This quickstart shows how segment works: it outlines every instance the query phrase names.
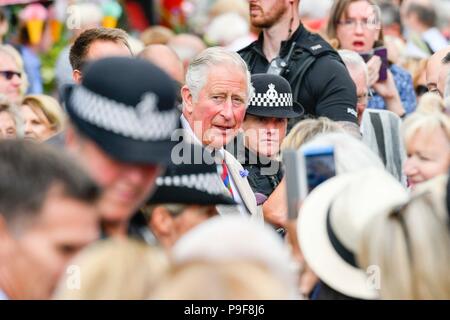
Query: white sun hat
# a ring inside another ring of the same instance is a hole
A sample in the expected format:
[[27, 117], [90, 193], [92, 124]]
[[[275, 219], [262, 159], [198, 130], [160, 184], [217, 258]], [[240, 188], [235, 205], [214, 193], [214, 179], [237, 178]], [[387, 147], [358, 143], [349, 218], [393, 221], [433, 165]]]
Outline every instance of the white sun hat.
[[367, 273], [358, 267], [356, 254], [363, 229], [375, 215], [382, 214], [404, 204], [408, 201], [409, 195], [399, 182], [383, 169], [371, 168], [366, 170], [339, 175], [323, 183], [313, 190], [305, 200], [300, 211], [297, 230], [301, 249], [308, 264], [321, 280], [336, 291], [348, 296], [361, 299], [378, 299], [378, 290], [370, 285]]

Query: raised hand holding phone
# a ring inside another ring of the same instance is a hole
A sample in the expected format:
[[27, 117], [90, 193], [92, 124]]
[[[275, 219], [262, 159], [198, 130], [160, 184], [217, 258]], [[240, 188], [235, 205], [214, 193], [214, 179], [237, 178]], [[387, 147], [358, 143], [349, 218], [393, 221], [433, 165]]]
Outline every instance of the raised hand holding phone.
[[285, 174], [287, 191], [288, 219], [292, 220], [297, 218], [299, 207], [302, 201], [306, 198], [307, 194], [320, 184], [336, 174], [334, 155], [334, 146], [322, 146], [318, 147], [303, 148], [299, 150], [285, 150], [283, 153], [283, 162], [286, 168]]
[[377, 82], [379, 78], [379, 74], [382, 63], [381, 59], [379, 56], [373, 55], [367, 62], [368, 71], [369, 79], [369, 87], [371, 87]]
[[405, 113], [405, 110], [402, 104], [399, 93], [395, 84], [394, 78], [390, 70], [387, 70], [387, 80], [382, 82], [378, 82], [373, 85], [374, 90], [384, 99], [386, 104], [387, 110], [391, 111], [402, 117]]

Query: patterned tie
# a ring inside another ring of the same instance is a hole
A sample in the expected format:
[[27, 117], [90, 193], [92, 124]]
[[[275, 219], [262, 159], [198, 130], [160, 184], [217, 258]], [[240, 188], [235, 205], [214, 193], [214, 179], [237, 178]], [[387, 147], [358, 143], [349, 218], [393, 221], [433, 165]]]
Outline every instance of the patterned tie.
[[228, 169], [226, 165], [225, 161], [222, 161], [222, 172], [221, 177], [224, 184], [229, 191], [231, 195], [232, 197], [233, 195], [233, 190], [232, 192], [230, 177], [228, 173]]

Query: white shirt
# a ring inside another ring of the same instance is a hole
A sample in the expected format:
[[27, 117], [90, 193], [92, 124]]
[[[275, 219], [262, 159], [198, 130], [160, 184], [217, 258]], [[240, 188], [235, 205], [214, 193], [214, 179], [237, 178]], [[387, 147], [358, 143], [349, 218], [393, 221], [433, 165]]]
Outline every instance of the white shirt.
[[[240, 213], [246, 216], [248, 216], [247, 210], [245, 208], [242, 204], [243, 204], [243, 202], [240, 196], [233, 179], [232, 175], [231, 174], [229, 175], [231, 186], [232, 191], [233, 189], [232, 195], [235, 202], [239, 204], [238, 206]], [[181, 115], [180, 119], [183, 128], [188, 135], [191, 136], [194, 142], [199, 145], [203, 145], [201, 141], [198, 138], [193, 131], [184, 115]], [[223, 160], [224, 156], [224, 149], [223, 147], [217, 150], [217, 152], [219, 152]]]

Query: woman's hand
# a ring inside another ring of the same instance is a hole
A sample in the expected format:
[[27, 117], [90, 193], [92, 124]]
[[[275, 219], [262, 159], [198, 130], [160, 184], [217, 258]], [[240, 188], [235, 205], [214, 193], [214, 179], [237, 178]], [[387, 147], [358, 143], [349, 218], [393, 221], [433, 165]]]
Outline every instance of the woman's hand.
[[375, 84], [376, 84], [379, 78], [379, 71], [381, 67], [382, 63], [381, 58], [378, 56], [374, 55], [367, 63], [369, 80], [369, 87], [371, 87]]
[[275, 189], [269, 197], [263, 204], [263, 210], [264, 220], [269, 223], [277, 227], [284, 227], [286, 223], [287, 219], [287, 211], [288, 213], [286, 190], [286, 185], [285, 178], [283, 178], [280, 183]]
[[403, 106], [397, 89], [395, 83], [393, 76], [390, 70], [387, 70], [387, 80], [378, 82], [373, 85], [373, 88], [385, 101], [387, 109], [395, 113], [400, 116], [402, 116], [405, 114], [405, 110]]

